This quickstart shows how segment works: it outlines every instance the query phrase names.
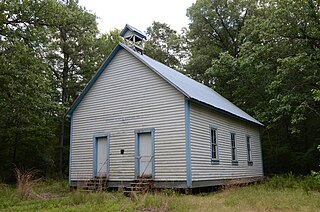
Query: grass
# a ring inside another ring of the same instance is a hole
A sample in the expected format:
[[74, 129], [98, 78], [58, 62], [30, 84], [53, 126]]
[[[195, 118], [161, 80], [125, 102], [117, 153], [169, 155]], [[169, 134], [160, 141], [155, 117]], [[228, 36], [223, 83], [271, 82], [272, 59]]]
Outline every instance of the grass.
[[33, 187], [33, 190], [36, 195], [23, 200], [16, 194], [16, 186], [4, 184], [0, 184], [0, 211], [320, 211], [320, 185], [313, 181], [308, 177], [296, 177], [289, 175], [287, 176], [276, 176], [271, 178], [264, 183], [260, 184], [241, 187], [232, 187], [214, 192], [202, 193], [194, 195], [188, 195], [182, 194], [170, 189], [159, 192], [138, 195], [133, 198], [126, 197], [119, 191], [92, 193], [88, 192], [70, 191], [67, 182], [49, 180], [36, 182]]

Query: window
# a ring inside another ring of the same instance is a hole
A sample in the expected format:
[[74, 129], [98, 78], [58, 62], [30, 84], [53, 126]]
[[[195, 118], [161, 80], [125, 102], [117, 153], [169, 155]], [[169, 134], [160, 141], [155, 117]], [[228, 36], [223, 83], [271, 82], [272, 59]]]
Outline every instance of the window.
[[217, 129], [215, 128], [211, 128], [210, 132], [211, 134], [211, 155], [212, 163], [217, 163], [219, 162], [218, 157], [218, 152], [217, 135]]
[[232, 162], [235, 166], [236, 165], [238, 164], [237, 159], [237, 151], [236, 146], [235, 133], [231, 133], [231, 154]]
[[247, 136], [246, 138], [247, 152], [248, 165], [252, 165], [251, 166], [253, 165], [252, 159], [252, 155], [251, 144], [250, 136]]

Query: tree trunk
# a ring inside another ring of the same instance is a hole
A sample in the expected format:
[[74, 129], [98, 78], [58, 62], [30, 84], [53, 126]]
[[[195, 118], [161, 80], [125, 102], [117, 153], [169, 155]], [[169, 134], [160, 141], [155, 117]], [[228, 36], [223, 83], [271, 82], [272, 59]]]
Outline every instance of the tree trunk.
[[17, 152], [18, 140], [17, 135], [15, 135], [13, 148], [12, 163], [12, 164], [16, 165], [16, 158]]
[[59, 141], [59, 168], [59, 172], [62, 177], [63, 173], [63, 158], [64, 142], [64, 115], [63, 117], [60, 124]]
[[67, 53], [67, 47], [65, 44], [67, 38], [66, 33], [66, 32], [63, 28], [61, 29], [60, 30], [60, 34], [62, 42], [61, 47], [62, 45], [63, 59], [62, 82], [61, 87], [61, 93], [62, 91], [61, 97], [61, 101], [63, 108], [63, 114], [61, 118], [60, 128], [59, 135], [59, 171], [62, 177], [63, 173], [63, 156], [64, 144], [65, 124], [65, 114], [66, 110], [65, 109], [67, 101], [67, 84], [69, 69], [68, 63], [69, 59], [69, 55]]

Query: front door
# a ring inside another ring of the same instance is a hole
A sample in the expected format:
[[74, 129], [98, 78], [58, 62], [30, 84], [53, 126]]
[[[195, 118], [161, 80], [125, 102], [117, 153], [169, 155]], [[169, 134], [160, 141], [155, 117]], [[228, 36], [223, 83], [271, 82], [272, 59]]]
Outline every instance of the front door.
[[107, 147], [108, 149], [107, 141], [107, 137], [101, 137], [97, 138], [97, 168], [96, 172], [98, 177], [106, 177], [107, 175], [108, 156], [107, 153], [108, 155]]
[[139, 177], [143, 178], [147, 178], [152, 177], [153, 158], [152, 151], [152, 137], [151, 132], [147, 132], [149, 133], [140, 133], [138, 134], [139, 148]]

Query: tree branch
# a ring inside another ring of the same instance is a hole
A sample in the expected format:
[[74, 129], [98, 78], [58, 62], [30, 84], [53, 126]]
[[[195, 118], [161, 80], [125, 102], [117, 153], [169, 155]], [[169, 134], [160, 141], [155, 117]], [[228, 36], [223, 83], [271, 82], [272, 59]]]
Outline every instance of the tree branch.
[[215, 10], [220, 20], [223, 27], [231, 39], [233, 44], [234, 44], [234, 56], [236, 56], [238, 51], [237, 48], [238, 50], [238, 46], [236, 42], [234, 37], [233, 37], [226, 24], [225, 24], [223, 19], [217, 8], [215, 8]]
[[224, 42], [222, 38], [222, 37], [218, 31], [208, 20], [203, 14], [202, 16], [205, 21], [214, 31], [217, 35], [219, 39], [218, 39], [224, 47], [224, 48], [228, 49], [228, 48]]

